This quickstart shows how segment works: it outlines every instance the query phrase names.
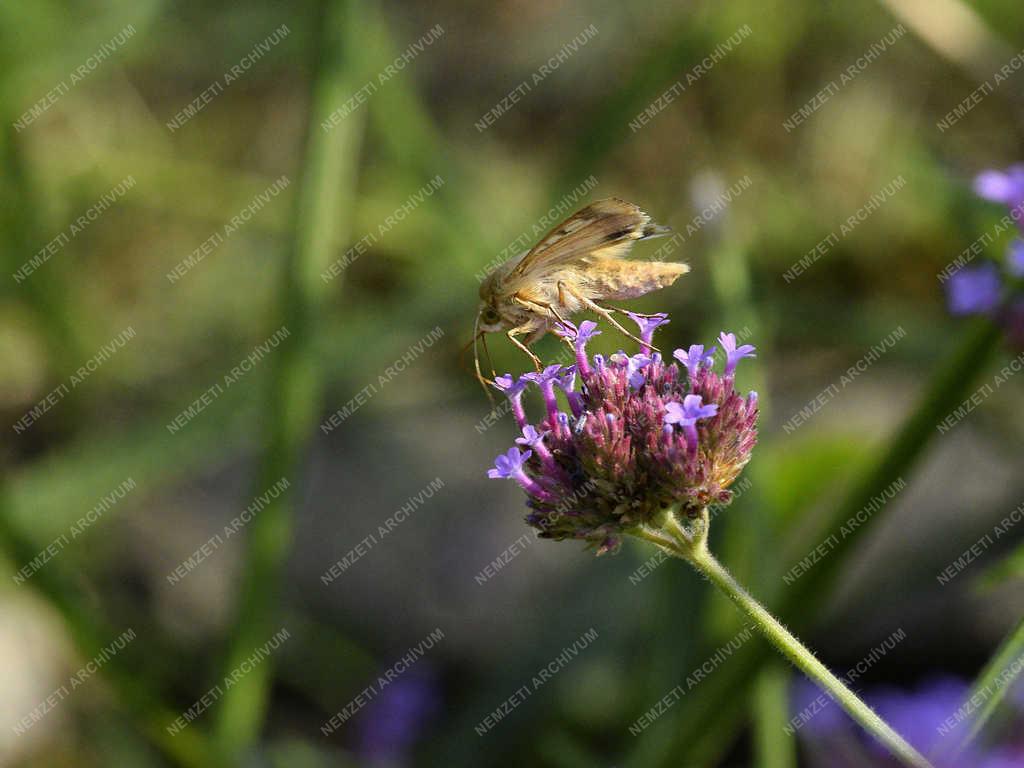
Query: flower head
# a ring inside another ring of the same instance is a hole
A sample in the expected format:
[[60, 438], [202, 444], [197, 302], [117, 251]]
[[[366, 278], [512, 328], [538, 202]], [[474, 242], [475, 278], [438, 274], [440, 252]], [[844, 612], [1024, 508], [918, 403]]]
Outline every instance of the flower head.
[[722, 332], [719, 337], [720, 342], [727, 355], [727, 359], [724, 373], [727, 377], [733, 375], [736, 366], [739, 360], [748, 357], [756, 357], [754, 346], [747, 344], [737, 347], [737, 343], [735, 334]]
[[987, 263], [973, 267], [964, 267], [952, 275], [947, 283], [947, 293], [950, 312], [958, 315], [986, 313], [995, 308], [999, 302], [1001, 291], [1001, 278], [995, 265]]
[[527, 491], [527, 522], [548, 539], [582, 539], [601, 553], [617, 549], [623, 535], [640, 525], [651, 523], [671, 507], [682, 517], [698, 515], [707, 505], [731, 501], [730, 487], [749, 460], [756, 439], [757, 399], [735, 391], [731, 372], [738, 358], [751, 355], [752, 347], [735, 348], [735, 336], [722, 334], [733, 341], [725, 375], [715, 371], [713, 361], [698, 344], [691, 348], [695, 360], [684, 375], [676, 362], [665, 362], [660, 355], [616, 353], [607, 360], [586, 358], [585, 341], [598, 333], [594, 324], [583, 322], [578, 329], [562, 328], [573, 339], [578, 358], [575, 368], [527, 375], [542, 386], [558, 386], [566, 392], [572, 413], [547, 413], [537, 426], [524, 425], [517, 443], [530, 449], [522, 454], [517, 446], [498, 458], [489, 476], [514, 479]]

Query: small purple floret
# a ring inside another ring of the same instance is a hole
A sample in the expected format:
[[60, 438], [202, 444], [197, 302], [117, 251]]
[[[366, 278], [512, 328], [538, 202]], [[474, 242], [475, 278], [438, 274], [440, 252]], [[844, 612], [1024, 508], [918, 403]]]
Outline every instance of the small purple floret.
[[562, 365], [554, 364], [545, 368], [542, 372], [524, 374], [522, 378], [537, 384], [542, 394], [549, 417], [553, 422], [558, 411], [556, 397], [554, 391], [554, 386], [562, 371]]
[[687, 448], [691, 455], [696, 453], [698, 446], [698, 436], [696, 425], [698, 420], [715, 416], [718, 410], [717, 404], [702, 405], [702, 395], [692, 395], [686, 395], [682, 403], [672, 402], [666, 404], [663, 420], [665, 424], [677, 424], [682, 428], [686, 438]]
[[724, 374], [727, 377], [732, 376], [739, 360], [748, 357], [756, 357], [754, 346], [747, 344], [737, 347], [737, 343], [735, 334], [722, 332], [718, 338], [727, 356], [726, 364]]
[[510, 374], [500, 376], [496, 377], [493, 383], [494, 387], [505, 394], [509, 398], [512, 408], [512, 412], [518, 425], [521, 429], [526, 423], [525, 412], [522, 403], [522, 395], [529, 381], [524, 377], [515, 380]]
[[640, 338], [643, 343], [641, 346], [641, 352], [645, 354], [650, 354], [654, 331], [661, 326], [669, 323], [668, 315], [664, 313], [658, 313], [646, 316], [633, 313], [627, 311], [626, 314], [638, 325]]
[[689, 377], [694, 378], [702, 365], [709, 367], [713, 364], [713, 348], [706, 355], [704, 351], [704, 345], [690, 345], [686, 353], [681, 349], [675, 350], [673, 357], [686, 367]]

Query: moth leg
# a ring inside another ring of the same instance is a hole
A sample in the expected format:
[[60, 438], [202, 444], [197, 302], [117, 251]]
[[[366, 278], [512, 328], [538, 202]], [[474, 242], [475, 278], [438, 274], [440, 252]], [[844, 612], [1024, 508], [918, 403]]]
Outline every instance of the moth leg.
[[[559, 312], [553, 304], [525, 299], [516, 294], [513, 298], [515, 302], [528, 309], [535, 311], [539, 310], [544, 311], [550, 311], [558, 321], [564, 325], [568, 325], [567, 321]], [[547, 328], [543, 328], [539, 333], [526, 342], [531, 344], [542, 336], [547, 332]], [[569, 348], [574, 348], [572, 342], [565, 336], [559, 337], [571, 347]], [[559, 299], [563, 306], [562, 295], [560, 290]]]
[[532, 361], [537, 372], [542, 372], [542, 365], [539, 357], [535, 354], [515, 336], [528, 332], [527, 328], [513, 328], [506, 332], [506, 336], [513, 344], [521, 349]]
[[589, 298], [576, 291], [573, 287], [559, 281], [558, 286], [560, 292], [564, 290], [581, 302], [584, 306], [607, 320], [617, 329], [626, 336], [642, 346], [646, 346], [655, 351], [661, 351], [652, 345], [647, 344], [630, 332], [617, 321], [612, 315], [609, 309], [598, 304]]
[[649, 318], [659, 317], [661, 313], [655, 313], [651, 314], [647, 313], [637, 312], [606, 304], [604, 306], [610, 310], [619, 312], [625, 314], [627, 311], [639, 317], [651, 319]]

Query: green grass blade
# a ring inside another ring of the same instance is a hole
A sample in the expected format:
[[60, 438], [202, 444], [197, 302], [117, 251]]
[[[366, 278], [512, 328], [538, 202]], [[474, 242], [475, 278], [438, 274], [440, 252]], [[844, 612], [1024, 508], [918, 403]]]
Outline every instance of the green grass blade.
[[[289, 338], [282, 343], [272, 371], [267, 402], [267, 445], [257, 485], [259, 494], [283, 477], [290, 479], [290, 489], [261, 511], [251, 525], [241, 587], [237, 622], [221, 672], [225, 679], [279, 630], [279, 590], [292, 536], [292, 510], [302, 449], [313, 430], [319, 412], [321, 383], [315, 351], [319, 316], [329, 287], [319, 275], [329, 265], [335, 246], [348, 236], [365, 111], [358, 110], [326, 132], [320, 124], [360, 86], [357, 37], [360, 24], [353, 11], [356, 4], [341, 0], [324, 3], [323, 38], [317, 57], [307, 141], [294, 213], [294, 240], [281, 281], [281, 324], [288, 328]], [[265, 715], [273, 660], [267, 657], [225, 691], [215, 726], [218, 747], [225, 758], [233, 762], [256, 742]], [[331, 282], [329, 290], [337, 290], [338, 281]]]

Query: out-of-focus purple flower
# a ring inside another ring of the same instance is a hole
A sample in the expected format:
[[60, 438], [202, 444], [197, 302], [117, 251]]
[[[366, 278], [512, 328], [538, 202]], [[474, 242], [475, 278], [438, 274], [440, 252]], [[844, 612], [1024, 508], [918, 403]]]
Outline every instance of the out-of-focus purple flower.
[[801, 737], [814, 741], [818, 741], [849, 730], [853, 724], [842, 708], [816, 684], [804, 676], [796, 676], [791, 687], [790, 701], [791, 717], [789, 724], [800, 733]]
[[[970, 718], [963, 717], [970, 693], [968, 684], [953, 677], [939, 677], [926, 682], [913, 691], [885, 686], [869, 690], [864, 698], [878, 714], [920, 752], [928, 756], [936, 768], [1001, 768], [1024, 765], [1021, 743], [984, 744], [975, 741], [959, 752], [959, 745], [970, 727]], [[899, 764], [882, 744], [856, 727], [847, 714], [813, 683], [806, 681], [794, 686], [792, 723], [801, 737], [819, 746], [813, 753], [831, 757], [834, 748], [842, 747], [849, 754], [851, 744], [859, 741], [864, 753], [856, 764], [896, 768]], [[817, 768], [832, 768], [833, 762], [816, 762], [812, 759], [811, 764]]]
[[626, 314], [638, 325], [640, 338], [643, 343], [641, 346], [641, 352], [645, 354], [650, 354], [652, 341], [654, 332], [657, 328], [670, 322], [666, 313], [658, 313], [651, 315], [641, 315], [626, 311]]
[[382, 688], [378, 696], [371, 701], [366, 712], [360, 720], [356, 751], [360, 754], [360, 764], [394, 766], [405, 763], [409, 756], [410, 749], [423, 734], [431, 719], [438, 713], [440, 698], [436, 683], [430, 674], [411, 670]]
[[1014, 277], [1024, 277], [1024, 240], [1015, 237], [1008, 248], [1007, 255], [1007, 272]]
[[[944, 738], [939, 729], [947, 718], [954, 716], [963, 705], [970, 691], [966, 683], [954, 678], [942, 677], [926, 682], [914, 691], [906, 691], [887, 686], [877, 689], [865, 697], [882, 718], [923, 754], [934, 755], [939, 766], [968, 765], [978, 765], [978, 755], [963, 754], [959, 757], [963, 762], [950, 763], [949, 758], [963, 734], [951, 731]], [[877, 741], [871, 740], [871, 746], [880, 754], [886, 754], [887, 750]], [[970, 727], [969, 723], [962, 723], [962, 727]]]
[[[617, 549], [624, 534], [674, 507], [680, 517], [694, 516], [711, 504], [731, 501], [730, 487], [749, 460], [756, 440], [757, 399], [735, 391], [732, 377], [719, 374], [701, 348], [701, 364], [687, 376], [675, 362], [665, 363], [660, 354], [614, 355], [606, 362], [599, 354], [587, 361], [584, 345], [597, 332], [594, 324], [585, 322], [577, 328], [563, 325], [559, 332], [573, 339], [577, 355], [574, 380], [567, 381], [565, 370], [550, 380], [564, 389], [579, 383], [580, 391], [567, 392], [572, 414], [548, 412], [531, 433], [525, 430], [520, 442], [533, 450], [522, 456], [517, 448], [499, 458], [489, 476], [514, 478], [527, 491], [529, 512], [525, 520], [545, 538], [584, 540], [600, 554]], [[528, 375], [541, 383], [547, 373]], [[552, 461], [545, 461], [541, 446], [551, 453]], [[753, 348], [733, 351], [746, 356]], [[534, 438], [548, 430], [540, 443]]]
[[1002, 203], [1012, 208], [1024, 203], [1024, 164], [1015, 164], [1003, 171], [993, 169], [984, 171], [975, 177], [973, 187], [975, 192], [980, 196], [990, 201]]
[[756, 357], [754, 346], [747, 344], [737, 347], [737, 343], [735, 334], [722, 332], [718, 338], [727, 356], [726, 364], [724, 373], [726, 377], [733, 375], [738, 361], [746, 357]]
[[495, 377], [493, 384], [494, 387], [505, 394], [510, 400], [513, 414], [518, 426], [522, 428], [526, 422], [525, 412], [522, 403], [522, 395], [528, 384], [528, 379], [522, 377], [515, 379], [509, 374]]
[[995, 308], [999, 302], [1002, 289], [1000, 275], [995, 265], [988, 263], [972, 267], [965, 267], [954, 273], [946, 283], [948, 303], [950, 312], [957, 315], [979, 314], [988, 312]]

